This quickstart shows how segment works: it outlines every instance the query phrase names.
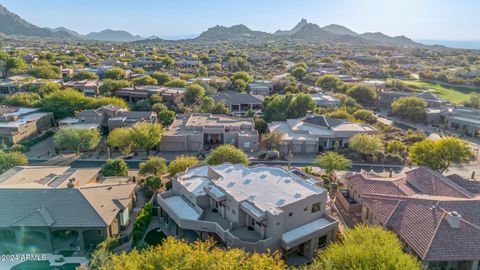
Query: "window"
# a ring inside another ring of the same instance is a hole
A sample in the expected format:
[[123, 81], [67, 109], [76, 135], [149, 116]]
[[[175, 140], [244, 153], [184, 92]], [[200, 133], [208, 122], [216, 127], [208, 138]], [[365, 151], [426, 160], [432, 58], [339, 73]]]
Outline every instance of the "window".
[[250, 142], [249, 141], [245, 141], [243, 144], [243, 148], [246, 148], [244, 149], [249, 148], [250, 148]]
[[307, 211], [308, 209], [308, 207], [306, 207], [305, 206], [304, 211]]
[[98, 230], [97, 232], [100, 237], [102, 234], [102, 230]]
[[288, 216], [291, 217], [293, 214], [293, 212], [289, 212]]
[[233, 209], [232, 208], [232, 212], [235, 216], [236, 215], [236, 211]]
[[317, 212], [321, 210], [321, 203], [319, 202], [312, 204], [311, 211], [313, 213]]
[[323, 235], [325, 236], [320, 237], [318, 241], [318, 248], [320, 249], [324, 249], [326, 247], [327, 243], [327, 235]]

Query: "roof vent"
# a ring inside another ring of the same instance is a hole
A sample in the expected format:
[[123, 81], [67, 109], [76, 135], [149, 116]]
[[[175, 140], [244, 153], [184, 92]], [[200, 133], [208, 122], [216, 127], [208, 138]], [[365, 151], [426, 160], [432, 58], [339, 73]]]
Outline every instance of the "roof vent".
[[295, 199], [296, 198], [300, 198], [301, 197], [301, 193], [298, 192], [294, 194]]
[[250, 201], [251, 200], [254, 200], [256, 198], [256, 194], [253, 194], [249, 196]]
[[262, 179], [264, 179], [268, 176], [266, 174], [262, 174], [260, 177]]
[[284, 204], [285, 203], [285, 199], [279, 199], [276, 204], [278, 205], [276, 206], [280, 206]]
[[251, 181], [251, 179], [248, 179], [243, 182], [244, 185], [248, 185]]
[[291, 178], [287, 178], [283, 181], [286, 183], [290, 183], [292, 179]]
[[231, 182], [226, 186], [230, 188], [234, 186], [235, 183], [233, 182]]
[[460, 222], [461, 216], [458, 212], [454, 211], [450, 211], [452, 212], [448, 212], [447, 221], [449, 225], [453, 228], [459, 228], [460, 226]]

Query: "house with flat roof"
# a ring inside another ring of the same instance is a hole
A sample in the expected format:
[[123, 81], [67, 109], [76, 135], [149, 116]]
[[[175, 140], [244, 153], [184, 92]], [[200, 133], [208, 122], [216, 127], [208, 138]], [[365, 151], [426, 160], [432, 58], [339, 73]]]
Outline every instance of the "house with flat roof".
[[317, 107], [328, 108], [337, 108], [341, 105], [341, 101], [338, 99], [330, 95], [322, 93], [312, 93], [314, 94], [310, 94], [310, 95], [315, 103], [316, 103]]
[[107, 122], [109, 131], [111, 131], [116, 128], [121, 127], [131, 127], [137, 123], [141, 122], [156, 123], [157, 121], [157, 115], [155, 112], [145, 111], [124, 111], [118, 113], [116, 117], [109, 118]]
[[[61, 84], [62, 80], [50, 79], [39, 79], [34, 77], [30, 75], [14, 75], [16, 76], [11, 76], [4, 79], [0, 79], [0, 94], [13, 94], [18, 92], [25, 91], [32, 87], [38, 87], [46, 83], [50, 83]], [[0, 66], [0, 78], [2, 72]]]
[[160, 227], [166, 234], [193, 239], [213, 239], [229, 248], [242, 248], [251, 252], [281, 251], [288, 263], [292, 257], [302, 257], [304, 263], [312, 259], [318, 249], [322, 249], [335, 239], [338, 221], [329, 216], [328, 197], [327, 190], [317, 185], [313, 178], [301, 177], [283, 168], [262, 165], [247, 167], [242, 164], [232, 164], [227, 163], [215, 166], [201, 165], [189, 169], [172, 180], [172, 190], [157, 195], [157, 201], [159, 205]]
[[440, 107], [448, 104], [448, 101], [444, 100], [439, 97], [434, 93], [428, 91], [420, 92], [421, 93], [413, 92], [389, 91], [379, 91], [379, 97], [377, 103], [380, 106], [389, 108], [394, 101], [400, 98], [416, 96], [422, 99], [426, 102], [428, 107]]
[[116, 117], [123, 112], [127, 112], [127, 109], [113, 104], [109, 104], [100, 107], [96, 109], [89, 109], [79, 112], [73, 117], [68, 117], [61, 120], [57, 123], [61, 127], [86, 128], [90, 128], [105, 129], [109, 127], [108, 123], [109, 119]]
[[439, 173], [424, 167], [419, 167], [406, 172], [403, 176], [387, 178], [381, 178], [364, 174], [356, 174], [343, 179], [348, 189], [337, 193], [337, 200], [346, 211], [361, 217], [362, 222], [372, 225], [378, 225], [394, 231], [406, 245], [408, 250], [418, 257], [426, 269], [454, 269], [477, 270], [479, 265], [480, 255], [480, 219], [480, 182], [463, 178], [457, 175], [451, 175], [446, 177]]
[[102, 82], [98, 80], [84, 80], [80, 81], [72, 81], [66, 82], [61, 86], [64, 88], [71, 88], [76, 89], [81, 92], [85, 94], [87, 96], [96, 96], [100, 95], [100, 87], [102, 84]]
[[348, 140], [356, 134], [362, 133], [375, 134], [376, 130], [373, 126], [366, 124], [362, 124], [350, 122], [344, 119], [333, 118], [321, 115], [308, 115], [304, 117], [296, 119], [288, 119], [285, 121], [274, 121], [268, 124], [270, 132], [277, 132], [283, 134], [283, 143], [278, 149], [283, 155], [290, 151], [295, 154], [297, 153], [308, 154], [315, 154], [322, 150], [329, 149], [336, 147], [348, 147]]
[[251, 109], [257, 114], [262, 114], [264, 96], [248, 94], [249, 93], [244, 93], [229, 91], [219, 92], [208, 95], [211, 97], [217, 102], [223, 101], [229, 109], [229, 114], [237, 116], [241, 116], [245, 115], [245, 113]]
[[203, 114], [194, 113], [190, 115], [177, 115], [173, 123], [164, 131], [160, 145], [160, 151], [201, 151], [208, 150], [223, 144], [231, 144], [247, 152], [253, 151], [257, 151], [259, 146], [259, 137], [258, 132], [255, 127], [253, 118], [243, 118], [223, 115]]
[[272, 81], [264, 80], [255, 80], [254, 82], [250, 83], [248, 83], [247, 87], [247, 91], [252, 95], [268, 96], [269, 95], [273, 92], [273, 83]]
[[86, 252], [107, 238], [118, 236], [128, 226], [135, 199], [135, 190], [136, 184], [129, 183], [127, 178], [122, 177], [116, 178], [104, 179], [97, 177], [100, 169], [78, 168], [51, 166], [21, 166], [12, 168], [0, 176], [0, 227], [0, 252], [48, 252], [73, 251], [81, 254]]
[[50, 129], [53, 123], [53, 114], [50, 112], [43, 112], [38, 108], [15, 107], [2, 105], [0, 108], [0, 139], [6, 144], [15, 144], [20, 142], [25, 139], [39, 134]]
[[161, 86], [151, 85], [141, 86], [126, 87], [115, 91], [114, 95], [121, 98], [130, 103], [134, 103], [140, 100], [151, 98], [150, 97], [155, 94], [161, 96], [163, 101], [171, 105], [183, 103], [185, 97], [186, 89], [184, 88], [173, 88]]
[[474, 137], [480, 135], [480, 110], [473, 108], [463, 106], [445, 107], [447, 106], [437, 109], [431, 109], [427, 110], [427, 118], [426, 123], [443, 127], [465, 135]]

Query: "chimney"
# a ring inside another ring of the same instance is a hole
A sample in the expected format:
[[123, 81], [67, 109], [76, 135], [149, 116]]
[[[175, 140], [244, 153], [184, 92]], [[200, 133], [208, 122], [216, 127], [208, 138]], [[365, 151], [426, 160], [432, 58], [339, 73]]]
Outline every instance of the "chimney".
[[460, 227], [460, 223], [461, 215], [455, 211], [450, 211], [452, 212], [448, 212], [447, 221], [451, 228], [458, 228]]
[[78, 187], [78, 183], [75, 178], [71, 178], [67, 184], [67, 188], [71, 189], [77, 187]]

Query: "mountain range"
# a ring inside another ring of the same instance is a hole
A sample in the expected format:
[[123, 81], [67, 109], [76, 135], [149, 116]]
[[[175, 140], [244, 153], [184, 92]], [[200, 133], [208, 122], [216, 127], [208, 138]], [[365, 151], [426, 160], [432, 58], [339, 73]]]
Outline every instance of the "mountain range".
[[[421, 45], [404, 36], [391, 37], [378, 32], [374, 33], [366, 33], [360, 34], [353, 31], [344, 26], [333, 24], [322, 27], [303, 19], [295, 26], [289, 30], [279, 30], [272, 34], [260, 31], [255, 31], [242, 24], [229, 27], [218, 25], [210, 28], [202, 33], [195, 39], [204, 41], [213, 40], [275, 39], [280, 38], [286, 38], [304, 40], [318, 42], [333, 42], [375, 44], [384, 44], [406, 46], [417, 46]], [[7, 9], [0, 4], [0, 34], [50, 38], [71, 39], [117, 42], [148, 41], [162, 40], [154, 35], [147, 38], [137, 35], [133, 35], [127, 31], [107, 29], [99, 32], [94, 32], [83, 35], [64, 27], [50, 28], [43, 28], [33, 25]]]

